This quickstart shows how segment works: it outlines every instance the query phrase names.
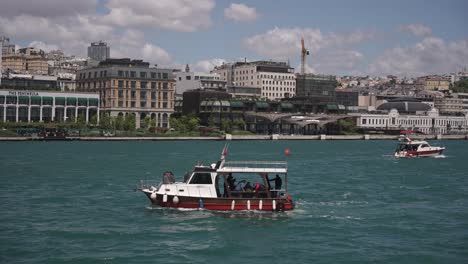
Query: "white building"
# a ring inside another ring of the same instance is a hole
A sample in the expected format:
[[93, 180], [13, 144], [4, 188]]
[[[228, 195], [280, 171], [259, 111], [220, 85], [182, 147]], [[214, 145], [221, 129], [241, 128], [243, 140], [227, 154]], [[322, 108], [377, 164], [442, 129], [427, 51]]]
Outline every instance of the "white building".
[[443, 116], [439, 115], [438, 110], [434, 108], [423, 114], [416, 114], [402, 115], [395, 109], [393, 109], [387, 113], [377, 114], [370, 113], [366, 114], [349, 114], [356, 117], [357, 117], [356, 124], [359, 128], [378, 131], [399, 130], [417, 130], [427, 134], [466, 134], [468, 131], [468, 115], [460, 116]]
[[260, 61], [256, 61], [252, 62], [239, 62], [232, 64], [226, 64], [216, 67], [212, 72], [219, 74], [222, 80], [227, 81], [227, 84], [242, 87], [254, 87], [261, 88], [261, 93], [262, 97], [272, 100], [278, 100], [285, 98], [294, 97], [296, 92], [296, 83], [294, 69], [284, 62]]
[[182, 94], [188, 90], [203, 88], [224, 88], [226, 85], [226, 81], [221, 79], [219, 74], [213, 73], [189, 72], [176, 72], [176, 94]]

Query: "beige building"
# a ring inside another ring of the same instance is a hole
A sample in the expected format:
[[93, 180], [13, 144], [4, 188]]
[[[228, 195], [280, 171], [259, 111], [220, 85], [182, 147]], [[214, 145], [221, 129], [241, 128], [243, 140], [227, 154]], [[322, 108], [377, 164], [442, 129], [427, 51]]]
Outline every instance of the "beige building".
[[434, 107], [438, 109], [441, 114], [454, 115], [460, 114], [464, 113], [463, 102], [464, 101], [460, 98], [450, 98], [445, 97], [441, 98], [435, 98], [434, 101]]
[[174, 111], [175, 81], [172, 69], [149, 68], [149, 63], [140, 60], [120, 59], [107, 59], [95, 67], [83, 69], [77, 72], [77, 90], [82, 91], [99, 92], [101, 101], [101, 110], [108, 113], [112, 116], [124, 116], [130, 114], [135, 114], [137, 128], [141, 127], [145, 118], [148, 117], [156, 121], [157, 127], [169, 127], [169, 118]]
[[14, 53], [10, 54], [4, 54], [2, 57], [2, 66], [4, 70], [8, 70], [19, 73], [40, 74], [48, 74], [48, 70], [49, 66], [46, 59], [42, 56], [38, 55], [29, 55], [21, 53]]
[[448, 91], [449, 89], [450, 83], [451, 81], [449, 77], [439, 76], [423, 76], [425, 77], [420, 77], [417, 81], [417, 85], [420, 90], [429, 90], [444, 91]]
[[226, 64], [216, 67], [212, 72], [220, 75], [221, 79], [226, 81], [228, 86], [251, 87], [261, 88], [261, 96], [270, 100], [279, 100], [283, 98], [287, 98], [294, 97], [296, 93], [296, 79], [294, 73], [294, 69], [284, 62], [260, 61], [256, 61], [252, 62], [239, 62], [232, 64]]

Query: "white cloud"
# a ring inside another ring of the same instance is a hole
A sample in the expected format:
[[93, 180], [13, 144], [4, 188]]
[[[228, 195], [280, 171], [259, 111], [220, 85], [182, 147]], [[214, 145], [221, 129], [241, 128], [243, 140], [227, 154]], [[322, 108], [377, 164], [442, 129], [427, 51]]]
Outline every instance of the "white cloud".
[[33, 41], [27, 46], [30, 47], [34, 47], [45, 51], [46, 52], [50, 52], [50, 51], [59, 49], [57, 45], [49, 44], [47, 44], [41, 41]]
[[[270, 30], [265, 33], [253, 36], [244, 40], [244, 44], [251, 50], [261, 55], [266, 59], [273, 59], [286, 60], [292, 58], [300, 58], [301, 44], [301, 38], [304, 38], [306, 49], [310, 51], [310, 55], [306, 58], [309, 68], [315, 72], [330, 73], [335, 73], [338, 71], [347, 71], [351, 70], [363, 61], [363, 54], [352, 49], [353, 45], [369, 40], [374, 39], [377, 34], [373, 31], [357, 31], [346, 33], [322, 33], [320, 29], [312, 28], [280, 28], [276, 27]], [[300, 67], [296, 67], [296, 71], [300, 72]]]
[[432, 34], [432, 29], [429, 27], [419, 23], [417, 24], [413, 24], [401, 25], [398, 27], [398, 31], [408, 33], [417, 36], [428, 36]]
[[201, 60], [197, 62], [189, 68], [191, 68], [191, 71], [208, 73], [212, 70], [213, 70], [215, 66], [219, 66], [226, 62], [226, 60], [225, 59], [217, 58], [212, 58], [214, 59]]
[[385, 51], [383, 55], [376, 59], [376, 61], [369, 66], [369, 73], [382, 75], [393, 74], [407, 76], [418, 76], [427, 74], [444, 73], [452, 72], [464, 66], [468, 60], [468, 40], [461, 40], [450, 42], [446, 42], [440, 38], [430, 37], [426, 37], [420, 42], [408, 47], [398, 47]]
[[249, 7], [248, 6], [244, 4], [240, 4], [232, 3], [229, 7], [224, 9], [224, 15], [226, 19], [232, 20], [238, 22], [242, 22], [253, 21], [257, 19], [258, 15], [255, 8]]
[[132, 0], [109, 0], [106, 5], [110, 12], [101, 18], [102, 23], [115, 26], [128, 27], [144, 27], [149, 28], [158, 27], [167, 30], [172, 30], [186, 32], [191, 32], [210, 27], [212, 23], [210, 14], [215, 5], [214, 0], [199, 0], [195, 1], [187, 0], [140, 0], [136, 1]]

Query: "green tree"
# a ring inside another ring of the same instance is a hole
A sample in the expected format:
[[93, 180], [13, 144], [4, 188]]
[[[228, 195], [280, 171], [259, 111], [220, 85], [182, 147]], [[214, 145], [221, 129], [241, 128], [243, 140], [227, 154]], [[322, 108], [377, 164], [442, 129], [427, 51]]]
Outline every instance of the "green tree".
[[224, 118], [221, 121], [221, 130], [222, 130], [226, 132], [230, 132], [232, 129], [232, 123], [233, 123], [230, 119]]
[[468, 79], [466, 80], [462, 80], [455, 82], [451, 89], [452, 89], [453, 92], [458, 93], [468, 93]]
[[245, 130], [245, 125], [246, 125], [244, 120], [241, 118], [238, 118], [234, 119], [232, 123], [234, 127], [240, 130]]
[[150, 126], [151, 118], [148, 116], [146, 116], [143, 121], [144, 121], [144, 126], [145, 128], [149, 128]]
[[94, 114], [94, 116], [93, 114], [89, 120], [89, 123], [92, 125], [97, 125], [97, 114]]
[[134, 113], [127, 115], [124, 122], [123, 128], [127, 131], [131, 131], [135, 130], [136, 126], [135, 124], [136, 122], [136, 118]]
[[124, 128], [125, 119], [124, 118], [122, 115], [118, 115], [115, 119], [114, 121], [114, 125], [116, 130], [123, 130]]
[[197, 117], [193, 115], [189, 115], [191, 116], [186, 116], [186, 122], [185, 124], [187, 131], [192, 132], [190, 131], [195, 131], [199, 128], [200, 124], [200, 119]]
[[109, 130], [113, 128], [112, 122], [112, 118], [107, 113], [103, 113], [101, 116], [100, 121], [100, 125], [99, 123], [100, 128], [107, 130]]
[[211, 115], [208, 120], [208, 126], [211, 127], [216, 127], [214, 116]]
[[78, 115], [76, 125], [77, 123], [77, 127], [84, 127], [86, 124], [86, 119], [84, 115], [83, 114], [79, 114], [81, 115]]

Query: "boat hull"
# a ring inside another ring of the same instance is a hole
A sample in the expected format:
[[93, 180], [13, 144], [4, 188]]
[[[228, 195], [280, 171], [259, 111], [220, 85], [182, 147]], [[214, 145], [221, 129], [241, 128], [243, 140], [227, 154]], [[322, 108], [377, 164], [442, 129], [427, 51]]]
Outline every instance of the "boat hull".
[[395, 157], [403, 158], [410, 157], [432, 157], [442, 155], [444, 148], [440, 148], [440, 149], [429, 150], [425, 151], [415, 151], [401, 152], [397, 152], [395, 153]]
[[153, 205], [164, 207], [175, 208], [194, 209], [201, 208], [209, 210], [224, 211], [258, 210], [261, 211], [288, 211], [294, 209], [294, 203], [290, 197], [284, 198], [240, 198], [236, 197], [230, 198], [203, 198], [182, 196], [166, 195], [166, 196], [158, 194], [154, 199], [151, 196], [152, 192], [144, 192]]

